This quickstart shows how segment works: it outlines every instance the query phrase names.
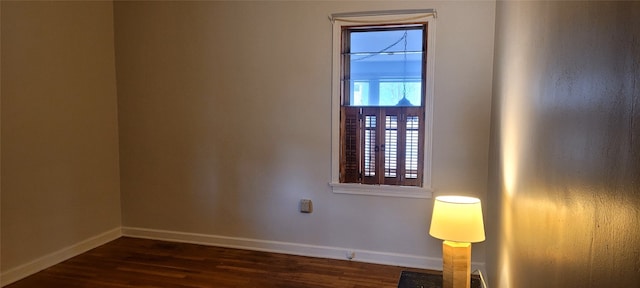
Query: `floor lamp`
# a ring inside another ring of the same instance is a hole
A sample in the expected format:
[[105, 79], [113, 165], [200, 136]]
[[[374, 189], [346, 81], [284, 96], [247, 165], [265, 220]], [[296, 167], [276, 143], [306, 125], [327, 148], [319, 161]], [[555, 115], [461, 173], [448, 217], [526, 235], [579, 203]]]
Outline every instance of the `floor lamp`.
[[470, 288], [471, 272], [471, 243], [481, 242], [485, 240], [485, 236], [481, 204], [480, 200], [477, 198], [461, 196], [440, 196], [435, 199], [430, 229], [429, 234], [434, 237], [443, 240], [443, 288]]

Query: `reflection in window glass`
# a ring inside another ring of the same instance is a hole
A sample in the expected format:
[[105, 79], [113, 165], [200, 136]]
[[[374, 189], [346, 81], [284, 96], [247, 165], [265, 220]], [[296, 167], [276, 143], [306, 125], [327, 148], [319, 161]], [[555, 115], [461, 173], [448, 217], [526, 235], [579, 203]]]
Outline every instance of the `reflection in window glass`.
[[353, 96], [352, 105], [355, 106], [367, 106], [369, 102], [369, 83], [367, 82], [354, 82], [353, 89]]
[[[421, 106], [421, 82], [382, 82], [379, 86], [380, 101], [376, 105], [382, 106]], [[398, 105], [398, 103], [405, 103], [401, 105]], [[370, 103], [370, 105], [375, 105], [374, 103]], [[403, 101], [409, 101], [407, 102], [401, 102]]]

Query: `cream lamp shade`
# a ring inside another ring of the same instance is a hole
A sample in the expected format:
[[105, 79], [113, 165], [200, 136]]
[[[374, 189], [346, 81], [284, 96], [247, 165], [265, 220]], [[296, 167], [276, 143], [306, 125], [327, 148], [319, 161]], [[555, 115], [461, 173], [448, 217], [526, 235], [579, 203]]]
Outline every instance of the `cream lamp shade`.
[[438, 196], [435, 200], [429, 234], [436, 238], [449, 241], [470, 243], [481, 242], [485, 240], [485, 235], [481, 205], [481, 201], [477, 198], [461, 196]]

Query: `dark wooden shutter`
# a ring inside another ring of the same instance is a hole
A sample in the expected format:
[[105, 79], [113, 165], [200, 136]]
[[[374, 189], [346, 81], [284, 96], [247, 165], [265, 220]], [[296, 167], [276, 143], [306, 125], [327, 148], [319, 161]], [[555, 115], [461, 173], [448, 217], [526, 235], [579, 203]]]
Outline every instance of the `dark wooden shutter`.
[[362, 184], [380, 184], [381, 170], [381, 164], [380, 157], [381, 153], [380, 146], [381, 141], [380, 138], [382, 134], [380, 122], [381, 117], [379, 108], [362, 108], [361, 146], [361, 162]]
[[380, 184], [391, 185], [400, 185], [401, 183], [402, 162], [400, 160], [402, 149], [403, 136], [401, 128], [402, 128], [402, 108], [386, 108], [381, 110], [382, 118], [382, 129], [384, 137], [381, 146], [382, 151], [380, 159], [383, 163], [382, 164], [381, 172], [383, 176]]
[[407, 186], [422, 186], [424, 154], [424, 138], [425, 124], [424, 109], [420, 107], [414, 108], [405, 108], [402, 125], [403, 135], [403, 153], [401, 158], [403, 170], [402, 173], [402, 185]]
[[340, 161], [340, 183], [349, 183], [376, 184], [411, 186], [421, 186], [423, 182], [424, 135], [425, 128], [424, 107], [409, 107], [397, 108], [393, 107], [377, 108], [343, 107], [341, 108]]
[[360, 171], [359, 167], [360, 161], [360, 152], [358, 148], [360, 140], [359, 137], [360, 123], [359, 119], [360, 109], [353, 107], [341, 107], [341, 129], [340, 142], [341, 152], [340, 159], [341, 163], [340, 168], [340, 183], [360, 183]]

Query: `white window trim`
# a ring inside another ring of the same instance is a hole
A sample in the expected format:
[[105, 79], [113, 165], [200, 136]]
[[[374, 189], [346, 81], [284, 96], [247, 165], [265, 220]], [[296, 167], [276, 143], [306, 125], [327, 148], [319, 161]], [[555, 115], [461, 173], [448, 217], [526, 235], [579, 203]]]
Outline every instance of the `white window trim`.
[[[368, 12], [363, 14], [353, 13], [349, 17], [349, 13], [335, 14], [329, 19], [333, 22], [332, 65], [332, 97], [331, 106], [332, 110], [331, 141], [331, 180], [330, 185], [334, 193], [343, 194], [366, 195], [413, 198], [432, 198], [433, 191], [431, 187], [432, 145], [433, 102], [434, 94], [435, 26], [435, 11], [427, 13], [422, 10], [400, 10], [397, 14], [389, 13], [394, 11], [381, 11], [385, 13]], [[339, 183], [340, 119], [340, 77], [341, 31], [343, 26], [361, 25], [364, 23], [372, 25], [381, 24], [396, 24], [415, 23], [416, 21], [427, 22], [427, 52], [426, 79], [422, 79], [426, 82], [425, 107], [423, 181], [423, 187], [360, 184], [356, 183]]]

